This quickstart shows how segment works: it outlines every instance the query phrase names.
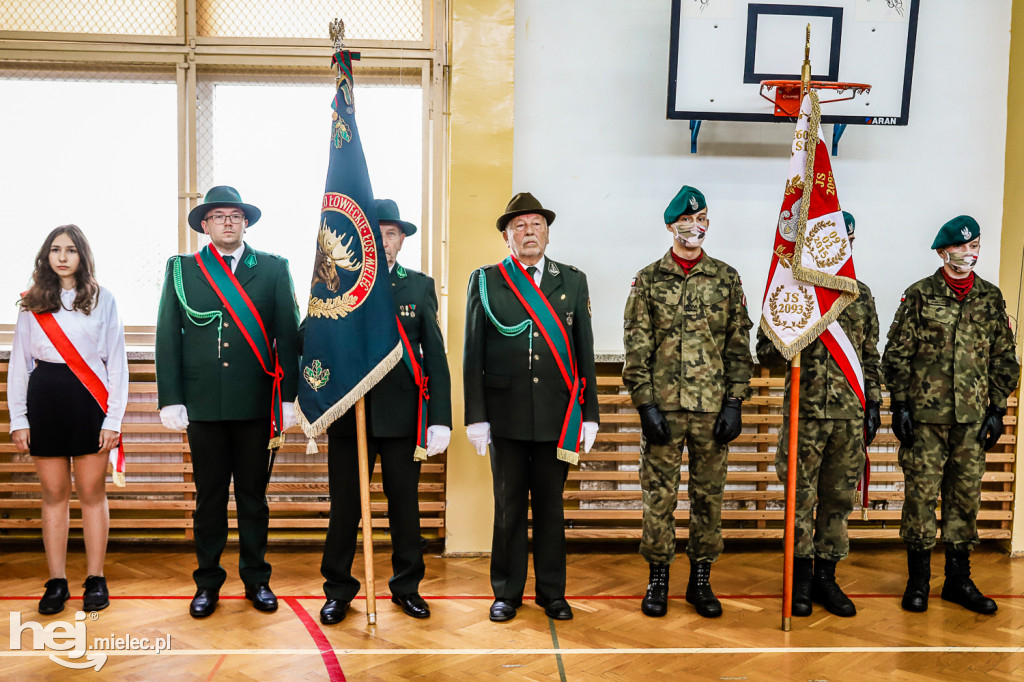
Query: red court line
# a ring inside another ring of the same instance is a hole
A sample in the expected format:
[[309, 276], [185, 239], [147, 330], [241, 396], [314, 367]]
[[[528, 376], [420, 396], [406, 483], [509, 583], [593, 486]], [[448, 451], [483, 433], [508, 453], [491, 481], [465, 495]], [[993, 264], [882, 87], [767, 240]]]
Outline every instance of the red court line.
[[344, 682], [346, 679], [333, 648], [316, 622], [294, 597], [283, 597], [284, 601], [290, 606], [302, 622], [319, 649], [328, 673], [330, 680]]
[[207, 678], [206, 682], [210, 682], [214, 677], [221, 666], [227, 658], [227, 654], [222, 654], [218, 659], [215, 665], [209, 674]]

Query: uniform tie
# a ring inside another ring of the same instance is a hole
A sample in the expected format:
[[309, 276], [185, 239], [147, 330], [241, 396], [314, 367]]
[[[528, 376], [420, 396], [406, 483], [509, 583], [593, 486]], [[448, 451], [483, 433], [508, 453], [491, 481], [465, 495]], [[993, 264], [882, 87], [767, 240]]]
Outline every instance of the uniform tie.
[[536, 276], [535, 276], [538, 271], [537, 267], [533, 266], [529, 266], [526, 270], [527, 272], [536, 284]]
[[234, 255], [223, 255], [223, 259], [229, 271], [232, 271], [232, 263], [234, 259]]

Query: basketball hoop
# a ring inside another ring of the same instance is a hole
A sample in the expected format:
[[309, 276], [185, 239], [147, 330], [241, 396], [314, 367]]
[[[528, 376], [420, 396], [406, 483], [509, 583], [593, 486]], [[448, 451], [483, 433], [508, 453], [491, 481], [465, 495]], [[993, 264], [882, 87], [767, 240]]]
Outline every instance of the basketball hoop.
[[[801, 104], [800, 98], [801, 80], [765, 80], [760, 83], [760, 96], [766, 100], [774, 104], [774, 115], [778, 117], [794, 117], [798, 116]], [[871, 85], [862, 83], [811, 81], [809, 86], [815, 90], [830, 90], [839, 95], [849, 92], [848, 96], [818, 101], [822, 104], [855, 99], [856, 95], [870, 92]], [[764, 93], [775, 90], [774, 99]]]

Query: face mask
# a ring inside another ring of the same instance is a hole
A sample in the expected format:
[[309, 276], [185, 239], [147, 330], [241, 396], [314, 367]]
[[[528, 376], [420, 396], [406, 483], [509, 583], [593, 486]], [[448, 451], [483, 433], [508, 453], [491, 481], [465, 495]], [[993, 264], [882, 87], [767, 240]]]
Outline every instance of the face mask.
[[699, 224], [695, 224], [688, 227], [673, 227], [675, 234], [675, 239], [681, 244], [689, 248], [696, 248], [701, 245], [706, 235], [707, 230], [707, 226]]
[[945, 263], [949, 264], [953, 270], [959, 274], [965, 274], [971, 272], [977, 263], [978, 257], [978, 253], [966, 252], [943, 252]]

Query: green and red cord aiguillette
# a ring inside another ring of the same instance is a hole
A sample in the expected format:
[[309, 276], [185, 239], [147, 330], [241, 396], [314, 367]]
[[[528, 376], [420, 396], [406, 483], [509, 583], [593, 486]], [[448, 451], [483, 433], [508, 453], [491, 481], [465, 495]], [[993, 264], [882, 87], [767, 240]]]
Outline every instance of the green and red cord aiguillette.
[[278, 360], [276, 346], [271, 345], [262, 320], [256, 308], [219, 253], [208, 245], [195, 254], [199, 268], [233, 319], [256, 356], [262, 368], [273, 380], [269, 449], [277, 449], [283, 444], [282, 423], [282, 400], [281, 387], [283, 372]]
[[396, 321], [403, 348], [403, 359], [412, 376], [414, 382], [418, 389], [417, 410], [417, 425], [416, 429], [417, 441], [414, 457], [414, 461], [424, 461], [428, 458], [426, 452], [427, 436], [427, 422], [429, 398], [428, 387], [428, 378], [423, 372], [422, 364], [418, 355], [414, 350], [400, 321], [396, 315]]
[[534, 281], [519, 262], [509, 256], [499, 265], [499, 271], [528, 313], [552, 352], [561, 375], [569, 391], [570, 397], [568, 408], [564, 419], [557, 452], [558, 459], [573, 464], [579, 464], [579, 443], [582, 426], [582, 396], [585, 379], [580, 379], [567, 332], [560, 319]]

